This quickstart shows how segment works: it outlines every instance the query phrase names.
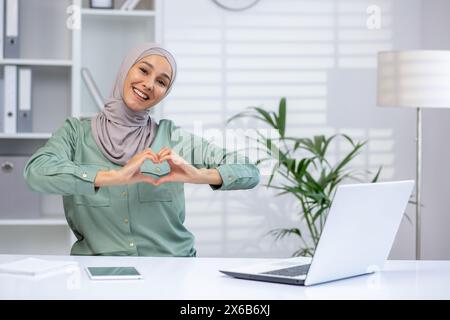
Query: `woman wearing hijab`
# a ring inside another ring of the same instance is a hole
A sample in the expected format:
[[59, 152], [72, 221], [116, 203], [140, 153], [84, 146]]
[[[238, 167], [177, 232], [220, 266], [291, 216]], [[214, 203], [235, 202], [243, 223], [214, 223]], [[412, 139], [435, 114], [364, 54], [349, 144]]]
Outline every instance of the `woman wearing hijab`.
[[123, 60], [111, 94], [102, 111], [92, 119], [79, 120], [71, 116], [29, 160], [24, 171], [25, 178], [30, 188], [36, 191], [62, 195], [66, 219], [77, 239], [71, 250], [71, 255], [195, 256], [194, 235], [184, 227], [185, 213], [184, 183], [209, 184], [213, 190], [232, 190], [253, 188], [260, 181], [258, 168], [236, 153], [230, 153], [178, 128], [171, 120], [163, 119], [158, 124], [149, 116], [149, 110], [160, 102], [169, 92], [176, 78], [176, 61], [169, 52], [155, 44], [143, 43], [132, 49]]

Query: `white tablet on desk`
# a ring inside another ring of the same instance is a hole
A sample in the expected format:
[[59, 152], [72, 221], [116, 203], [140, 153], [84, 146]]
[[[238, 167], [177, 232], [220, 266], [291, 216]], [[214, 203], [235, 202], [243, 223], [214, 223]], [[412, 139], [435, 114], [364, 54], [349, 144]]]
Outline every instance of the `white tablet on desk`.
[[143, 279], [143, 276], [133, 267], [86, 267], [86, 270], [91, 280], [126, 280], [139, 279]]

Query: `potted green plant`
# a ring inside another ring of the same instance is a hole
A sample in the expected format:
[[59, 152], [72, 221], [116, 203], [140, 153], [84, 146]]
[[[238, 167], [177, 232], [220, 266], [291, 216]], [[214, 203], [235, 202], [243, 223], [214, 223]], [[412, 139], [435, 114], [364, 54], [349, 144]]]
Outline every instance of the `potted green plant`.
[[[355, 142], [346, 134], [337, 134], [327, 137], [323, 135], [318, 135], [311, 138], [286, 136], [286, 98], [281, 98], [279, 103], [278, 112], [268, 111], [261, 107], [250, 107], [228, 119], [227, 124], [239, 118], [254, 118], [265, 123], [276, 130], [278, 137], [270, 138], [262, 134], [259, 130], [255, 130], [257, 146], [263, 150], [264, 157], [256, 161], [257, 166], [266, 161], [276, 162], [267, 181], [266, 187], [279, 190], [278, 195], [291, 195], [297, 200], [300, 206], [299, 213], [301, 220], [305, 222], [305, 227], [284, 228], [271, 230], [268, 234], [273, 236], [278, 240], [289, 235], [298, 236], [302, 242], [300, 248], [294, 252], [292, 256], [312, 256], [318, 243], [334, 194], [338, 185], [345, 180], [353, 179], [358, 181], [371, 172], [351, 169], [348, 164], [360, 153], [367, 141]], [[342, 138], [350, 147], [350, 151], [333, 163], [328, 159], [329, 146]], [[381, 171], [380, 167], [370, 182], [377, 182]]]

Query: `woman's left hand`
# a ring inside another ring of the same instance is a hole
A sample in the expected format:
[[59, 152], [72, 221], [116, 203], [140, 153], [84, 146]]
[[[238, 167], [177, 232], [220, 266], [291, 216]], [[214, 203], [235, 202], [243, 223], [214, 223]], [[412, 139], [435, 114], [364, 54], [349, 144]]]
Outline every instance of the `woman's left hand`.
[[167, 182], [177, 182], [201, 184], [207, 184], [220, 185], [223, 183], [219, 173], [216, 169], [197, 169], [176, 153], [171, 149], [167, 147], [163, 147], [157, 154], [158, 162], [167, 161], [171, 169], [170, 173], [156, 180], [153, 184], [158, 185]]

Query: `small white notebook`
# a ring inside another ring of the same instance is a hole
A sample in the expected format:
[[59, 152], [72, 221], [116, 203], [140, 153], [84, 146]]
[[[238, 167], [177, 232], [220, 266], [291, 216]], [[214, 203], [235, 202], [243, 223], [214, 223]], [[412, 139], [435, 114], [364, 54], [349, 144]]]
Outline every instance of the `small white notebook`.
[[74, 261], [63, 261], [45, 260], [34, 258], [27, 258], [19, 260], [10, 263], [0, 264], [0, 273], [5, 273], [18, 274], [23, 275], [36, 276], [65, 269], [67, 267], [72, 266], [78, 266], [78, 263]]

